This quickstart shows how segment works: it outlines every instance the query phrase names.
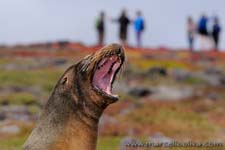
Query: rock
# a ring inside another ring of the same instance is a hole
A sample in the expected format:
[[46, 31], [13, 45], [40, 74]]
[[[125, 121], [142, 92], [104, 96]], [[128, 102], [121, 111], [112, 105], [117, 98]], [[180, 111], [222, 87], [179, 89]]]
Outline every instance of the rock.
[[67, 62], [67, 60], [65, 59], [57, 59], [53, 61], [52, 64], [57, 66], [66, 64]]
[[175, 80], [179, 81], [183, 81], [189, 78], [190, 76], [191, 78], [191, 73], [187, 71], [179, 69], [176, 69], [172, 71], [172, 76], [173, 76]]
[[216, 93], [214, 92], [212, 92], [208, 94], [207, 97], [209, 100], [215, 101], [220, 99], [220, 96]]
[[47, 68], [51, 66], [56, 66], [56, 67], [66, 64], [68, 61], [66, 59], [62, 58], [56, 58], [52, 59], [46, 58], [34, 58], [31, 62], [27, 63], [20, 64], [16, 63], [12, 63], [4, 64], [0, 65], [0, 68], [11, 71], [20, 70], [20, 71], [23, 70], [31, 70], [43, 68]]
[[223, 73], [223, 71], [216, 68], [209, 68], [204, 71], [204, 72], [209, 75], [222, 75]]
[[225, 85], [225, 75], [221, 77], [220, 80], [221, 85]]
[[0, 121], [2, 121], [6, 119], [6, 117], [5, 113], [0, 113]]
[[149, 95], [153, 93], [153, 92], [148, 89], [149, 88], [139, 87], [133, 87], [135, 88], [131, 88], [128, 92], [129, 95], [137, 97], [144, 97]]
[[8, 125], [6, 126], [0, 127], [0, 133], [14, 134], [18, 134], [20, 132], [20, 128], [18, 126], [14, 125]]
[[195, 79], [199, 81], [203, 81], [201, 82], [205, 84], [210, 84], [208, 85], [215, 87], [223, 85], [225, 81], [225, 78], [222, 72], [216, 69], [212, 69], [212, 68], [202, 72], [190, 72], [183, 70], [177, 70], [179, 69], [173, 70], [172, 74], [177, 81], [184, 81], [188, 79]]
[[22, 87], [18, 86], [13, 86], [9, 87], [9, 90], [16, 93], [23, 92], [24, 90]]
[[[31, 93], [35, 98], [36, 99], [42, 99], [43, 93], [43, 89], [42, 91], [41, 87], [37, 86], [24, 87], [14, 86], [8, 86], [10, 87], [5, 87], [0, 89], [0, 96], [10, 95], [12, 93], [23, 93], [23, 92], [27, 93]], [[7, 101], [6, 99], [6, 104], [4, 105], [7, 105]], [[36, 101], [36, 103], [39, 103], [39, 101]], [[1, 103], [3, 103], [2, 101]]]
[[194, 92], [192, 88], [188, 87], [179, 87], [179, 88], [168, 86], [158, 86], [160, 87], [156, 87], [155, 92], [151, 95], [151, 99], [152, 98], [156, 100], [166, 100], [170, 101], [175, 100], [181, 100], [194, 96]]
[[119, 82], [114, 82], [113, 89], [113, 93], [127, 93], [129, 89], [128, 87], [127, 89], [128, 85], [128, 84], [122, 81], [117, 81]]
[[221, 86], [221, 80], [220, 82], [221, 78], [221, 75], [214, 74], [202, 73], [196, 73], [195, 76], [205, 81], [211, 86], [216, 87]]
[[133, 111], [135, 109], [135, 105], [133, 104], [132, 104], [127, 107], [121, 110], [119, 114], [122, 115], [126, 115]]
[[5, 119], [17, 120], [28, 121], [32, 119], [33, 117], [32, 118], [31, 114], [26, 106], [1, 106], [0, 114], [4, 114]]
[[99, 121], [99, 128], [100, 128], [106, 125], [107, 124], [116, 124], [117, 122], [118, 121], [114, 118], [107, 115], [102, 115]]
[[5, 99], [3, 99], [0, 103], [2, 106], [8, 106], [9, 105], [9, 101]]
[[147, 72], [147, 75], [150, 77], [163, 76], [167, 76], [167, 70], [165, 68], [161, 67], [152, 67], [154, 68], [150, 68]]

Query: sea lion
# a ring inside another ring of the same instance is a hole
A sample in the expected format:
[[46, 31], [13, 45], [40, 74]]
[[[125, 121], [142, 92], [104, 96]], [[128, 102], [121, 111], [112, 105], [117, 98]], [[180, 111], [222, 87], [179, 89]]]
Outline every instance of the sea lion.
[[97, 141], [98, 125], [99, 119], [105, 108], [118, 100], [118, 96], [112, 94], [112, 86], [117, 74], [121, 68], [125, 59], [125, 56], [123, 47], [117, 44], [111, 44], [111, 45], [104, 47], [91, 55], [88, 55], [77, 63], [68, 68], [58, 81], [42, 112], [37, 124], [23, 146], [23, 150], [95, 150]]

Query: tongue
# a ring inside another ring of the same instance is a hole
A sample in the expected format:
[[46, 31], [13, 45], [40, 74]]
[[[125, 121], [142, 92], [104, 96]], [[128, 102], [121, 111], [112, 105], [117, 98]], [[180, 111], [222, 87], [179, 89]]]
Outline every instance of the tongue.
[[99, 85], [98, 83], [99, 87], [100, 88], [108, 94], [111, 94], [111, 82], [113, 75], [112, 77], [111, 73], [109, 74], [107, 73], [103, 78], [98, 81]]

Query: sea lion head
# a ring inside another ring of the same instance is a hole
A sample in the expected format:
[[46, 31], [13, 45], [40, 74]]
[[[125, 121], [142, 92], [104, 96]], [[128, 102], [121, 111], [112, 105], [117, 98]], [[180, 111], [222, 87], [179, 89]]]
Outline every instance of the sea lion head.
[[110, 104], [115, 102], [119, 99], [117, 95], [112, 94], [112, 87], [115, 80], [117, 74], [120, 70], [124, 62], [125, 58], [124, 50], [122, 46], [118, 44], [113, 44], [106, 46], [90, 55], [86, 56], [77, 63], [70, 67], [64, 74], [59, 81], [57, 86], [58, 91], [63, 95], [66, 94], [71, 96], [76, 103], [87, 102], [92, 102], [100, 107], [104, 108]]

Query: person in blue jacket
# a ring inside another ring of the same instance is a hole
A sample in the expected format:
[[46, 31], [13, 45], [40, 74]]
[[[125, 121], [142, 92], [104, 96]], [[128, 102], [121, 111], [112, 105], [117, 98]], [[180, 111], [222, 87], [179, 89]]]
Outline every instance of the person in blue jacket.
[[211, 38], [211, 34], [208, 29], [210, 19], [209, 21], [209, 19], [207, 15], [203, 14], [202, 14], [198, 22], [198, 27], [197, 25], [198, 32], [200, 39], [201, 50], [207, 50], [211, 49], [213, 43], [212, 42]]
[[144, 22], [144, 20], [142, 16], [141, 11], [137, 11], [136, 15], [137, 15], [135, 20], [134, 21], [134, 26], [136, 37], [137, 43], [137, 47], [141, 47], [142, 45], [141, 41], [142, 33], [143, 32], [145, 27]]
[[214, 44], [215, 51], [216, 50], [218, 50], [219, 40], [221, 29], [221, 27], [219, 23], [219, 18], [217, 17], [215, 17], [213, 21], [214, 22], [213, 25], [212, 33], [212, 37]]
[[198, 23], [198, 33], [202, 36], [208, 36], [209, 33], [208, 32], [207, 25], [208, 27], [208, 17], [204, 14], [203, 14], [200, 19]]

